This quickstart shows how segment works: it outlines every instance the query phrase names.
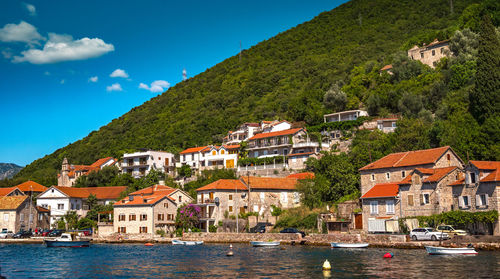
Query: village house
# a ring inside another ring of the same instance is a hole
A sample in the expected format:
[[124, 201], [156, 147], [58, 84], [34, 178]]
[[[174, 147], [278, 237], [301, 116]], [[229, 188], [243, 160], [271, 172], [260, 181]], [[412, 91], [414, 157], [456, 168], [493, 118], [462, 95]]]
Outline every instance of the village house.
[[244, 123], [235, 131], [229, 131], [226, 137], [224, 137], [223, 142], [224, 145], [235, 145], [239, 144], [243, 141], [247, 140], [259, 131], [260, 127], [259, 123]]
[[12, 187], [10, 187], [0, 188], [0, 196], [21, 196], [25, 195], [20, 189], [14, 186]]
[[73, 165], [69, 164], [67, 158], [63, 159], [61, 171], [58, 175], [58, 186], [66, 186], [70, 187], [74, 185], [78, 177], [86, 175], [93, 171], [98, 171], [107, 166], [112, 166], [116, 164], [117, 160], [111, 157], [106, 157], [108, 158], [103, 158], [98, 160], [90, 165]]
[[379, 74], [382, 75], [384, 72], [390, 75], [393, 75], [393, 70], [392, 72], [393, 67], [392, 64], [387, 64], [389, 65], [386, 65], [379, 70]]
[[396, 115], [390, 115], [390, 116], [378, 118], [375, 118], [371, 120], [366, 121], [358, 128], [361, 130], [378, 130], [383, 132], [384, 133], [390, 133], [394, 132], [397, 127], [397, 121], [399, 121], [401, 117], [402, 116]]
[[238, 157], [240, 145], [228, 145], [216, 146], [210, 145], [199, 147], [189, 148], [181, 152], [180, 153], [180, 163], [178, 167], [185, 165], [189, 166], [196, 171], [208, 170], [212, 169], [221, 168], [226, 168], [231, 169], [237, 166]]
[[324, 115], [324, 121], [325, 123], [332, 122], [346, 121], [355, 120], [362, 116], [368, 116], [367, 112], [363, 110], [351, 110], [349, 111], [345, 111], [328, 114]]
[[145, 177], [149, 172], [153, 170], [157, 170], [171, 176], [175, 176], [175, 158], [174, 154], [168, 152], [160, 151], [147, 150], [133, 153], [127, 153], [123, 155], [123, 159], [120, 166], [122, 173], [128, 173], [135, 178]]
[[50, 210], [50, 223], [53, 224], [69, 211], [75, 211], [79, 217], [85, 217], [89, 208], [87, 200], [90, 195], [94, 195], [97, 199], [98, 204], [109, 204], [115, 202], [120, 196], [122, 192], [126, 191], [127, 187], [123, 186], [97, 187], [80, 188], [59, 186], [52, 186], [38, 196], [36, 202], [38, 206]]
[[153, 236], [157, 230], [161, 230], [165, 232], [174, 232], [175, 228], [175, 220], [178, 208], [186, 203], [190, 203], [194, 200], [184, 191], [163, 185], [156, 185], [131, 193], [126, 197], [113, 205], [114, 211], [113, 231], [116, 233], [129, 234], [149, 234]]
[[239, 179], [222, 179], [209, 184], [197, 189], [197, 205], [201, 207], [202, 216], [201, 229], [207, 231], [211, 225], [218, 225], [218, 223], [229, 216], [236, 216], [237, 214], [249, 212], [258, 212], [260, 220], [270, 220], [272, 215], [272, 206], [284, 209], [295, 207], [300, 205], [300, 196], [296, 189], [298, 178], [281, 178], [259, 177], [250, 176]]
[[30, 230], [34, 231], [37, 228], [49, 228], [49, 216], [47, 211], [36, 207], [31, 200], [29, 196], [25, 195], [21, 195], [17, 196], [4, 196], [0, 197], [0, 213], [2, 216], [0, 220], [0, 229], [15, 232], [22, 230], [26, 231]]
[[[496, 161], [469, 161], [465, 168], [464, 173], [458, 180], [449, 185], [452, 192], [452, 207], [456, 210], [461, 210], [471, 212], [476, 212], [494, 210], [500, 211], [500, 162]], [[485, 231], [496, 235], [500, 235], [500, 222], [498, 219], [497, 222], [486, 228], [472, 227], [473, 232], [480, 232]]]
[[435, 67], [436, 63], [440, 61], [440, 59], [445, 57], [449, 55], [450, 51], [449, 46], [449, 40], [439, 41], [436, 39], [428, 45], [424, 44], [421, 48], [416, 45], [408, 51], [408, 57], [414, 60], [417, 60], [433, 68]]
[[397, 230], [397, 222], [385, 222], [389, 220], [396, 220], [400, 217], [422, 215], [429, 215], [451, 209], [449, 196], [450, 192], [446, 186], [458, 177], [458, 169], [462, 168], [463, 162], [449, 146], [438, 148], [397, 153], [390, 154], [360, 169], [363, 218], [363, 228], [370, 232], [381, 232]]
[[41, 193], [47, 190], [48, 188], [40, 184], [30, 180], [15, 186], [16, 187], [25, 194], [29, 196], [35, 197], [39, 195]]
[[292, 128], [292, 124], [290, 122], [283, 120], [284, 121], [275, 120], [273, 121], [261, 121], [260, 126], [260, 131], [257, 132], [263, 133], [276, 132], [281, 131], [288, 130]]

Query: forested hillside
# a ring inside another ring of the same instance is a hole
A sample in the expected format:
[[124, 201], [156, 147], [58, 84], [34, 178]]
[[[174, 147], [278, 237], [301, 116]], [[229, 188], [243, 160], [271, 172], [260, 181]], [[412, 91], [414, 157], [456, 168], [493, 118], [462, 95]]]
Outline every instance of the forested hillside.
[[[448, 123], [469, 126], [469, 114], [463, 119], [452, 118], [454, 112], [468, 112], [468, 92], [473, 85], [476, 65], [466, 58], [453, 73], [452, 64], [441, 65], [436, 70], [407, 60], [401, 52], [413, 44], [430, 43], [434, 38], [445, 39], [454, 36], [456, 30], [468, 28], [478, 33], [481, 16], [485, 12], [492, 17], [494, 25], [498, 26], [499, 18], [497, 1], [431, 0], [414, 1], [370, 0], [354, 0], [330, 11], [244, 51], [240, 60], [238, 56], [231, 57], [200, 74], [176, 85], [161, 95], [141, 105], [84, 138], [38, 160], [27, 166], [16, 176], [15, 180], [32, 179], [47, 185], [54, 184], [62, 159], [66, 156], [72, 163], [89, 164], [99, 158], [109, 156], [120, 157], [123, 153], [142, 148], [177, 151], [190, 146], [220, 142], [223, 134], [244, 122], [278, 118], [304, 122], [309, 125], [320, 124], [323, 114], [333, 110], [366, 107], [374, 114], [404, 113], [408, 120], [401, 125], [409, 127], [417, 139], [423, 137], [422, 144], [433, 146], [449, 142], [463, 154], [479, 134], [470, 136], [462, 142], [458, 137], [468, 136], [469, 131], [458, 131], [456, 136], [446, 132]], [[472, 158], [498, 158], [498, 142], [492, 152], [489, 142], [470, 153]], [[397, 74], [393, 77], [379, 76], [378, 71], [382, 65], [393, 63]], [[404, 134], [399, 139], [402, 149], [418, 148], [420, 143], [412, 144], [414, 138]], [[339, 106], [324, 94], [328, 91], [345, 94], [345, 101]], [[419, 125], [426, 134], [420, 135], [413, 125]], [[498, 127], [488, 132], [495, 135]], [[478, 127], [476, 133], [485, 133]]]

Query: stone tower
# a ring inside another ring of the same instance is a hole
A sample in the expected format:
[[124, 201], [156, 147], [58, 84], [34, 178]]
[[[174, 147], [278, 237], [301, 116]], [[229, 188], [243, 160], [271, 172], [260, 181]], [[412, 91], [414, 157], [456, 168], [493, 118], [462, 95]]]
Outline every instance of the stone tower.
[[71, 186], [69, 180], [69, 176], [70, 166], [68, 162], [67, 158], [64, 158], [62, 164], [61, 171], [60, 175], [58, 179], [58, 186]]

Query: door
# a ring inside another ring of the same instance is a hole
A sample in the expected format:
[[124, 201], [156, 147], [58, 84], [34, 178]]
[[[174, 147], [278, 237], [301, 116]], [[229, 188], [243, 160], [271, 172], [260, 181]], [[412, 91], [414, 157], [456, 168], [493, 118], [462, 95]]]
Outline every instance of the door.
[[362, 214], [355, 214], [355, 229], [363, 229], [363, 223]]
[[226, 160], [226, 168], [234, 168], [234, 159], [228, 159], [230, 160]]

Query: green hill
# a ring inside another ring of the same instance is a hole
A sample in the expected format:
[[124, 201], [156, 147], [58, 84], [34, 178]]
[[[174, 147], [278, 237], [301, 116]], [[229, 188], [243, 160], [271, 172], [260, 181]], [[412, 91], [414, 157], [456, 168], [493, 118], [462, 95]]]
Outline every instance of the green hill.
[[[395, 53], [414, 43], [431, 42], [434, 38], [446, 39], [464, 22], [463, 10], [477, 1], [454, 0], [452, 9], [449, 0], [396, 1], [390, 0], [354, 0], [327, 12], [322, 13], [310, 21], [293, 28], [242, 52], [241, 62], [237, 55], [229, 58], [198, 75], [176, 85], [157, 97], [137, 107], [82, 139], [33, 162], [16, 175], [16, 179], [33, 179], [48, 185], [55, 183], [55, 176], [63, 158], [67, 157], [73, 163], [88, 164], [104, 156], [120, 157], [123, 153], [133, 151], [139, 148], [149, 148], [176, 152], [189, 146], [220, 142], [222, 135], [242, 122], [279, 118], [304, 122], [309, 125], [320, 124], [323, 113], [332, 112], [323, 105], [323, 96], [330, 87], [340, 81], [352, 85], [356, 67], [371, 63], [370, 71], [377, 73], [378, 69], [373, 68], [392, 62]], [[346, 89], [348, 100], [346, 108], [365, 106], [370, 93]], [[400, 112], [399, 107], [387, 105], [378, 113], [391, 113]]]

